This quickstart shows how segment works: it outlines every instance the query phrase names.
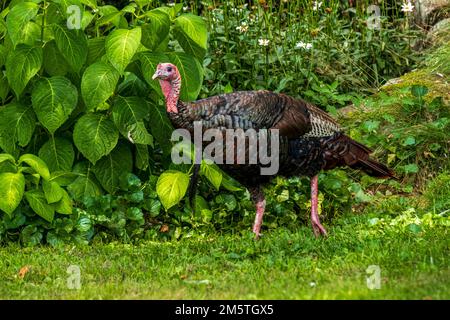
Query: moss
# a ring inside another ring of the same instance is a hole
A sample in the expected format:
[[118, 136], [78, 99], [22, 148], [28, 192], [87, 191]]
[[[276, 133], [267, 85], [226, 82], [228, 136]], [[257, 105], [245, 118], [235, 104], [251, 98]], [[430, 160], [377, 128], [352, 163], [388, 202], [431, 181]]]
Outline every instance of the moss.
[[381, 90], [391, 95], [400, 94], [399, 90], [407, 88], [413, 85], [421, 85], [426, 86], [429, 90], [428, 94], [424, 97], [427, 102], [429, 102], [437, 97], [442, 97], [445, 102], [450, 102], [450, 85], [449, 83], [450, 79], [446, 75], [435, 72], [428, 69], [421, 69], [406, 74], [403, 76], [397, 79], [392, 84], [388, 84], [381, 88]]

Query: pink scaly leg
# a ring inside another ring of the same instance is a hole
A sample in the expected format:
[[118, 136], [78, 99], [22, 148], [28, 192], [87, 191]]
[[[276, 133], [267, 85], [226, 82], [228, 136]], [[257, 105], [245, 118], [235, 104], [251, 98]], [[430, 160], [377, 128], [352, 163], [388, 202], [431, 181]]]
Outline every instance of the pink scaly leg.
[[263, 219], [265, 208], [266, 203], [263, 192], [258, 188], [251, 188], [250, 191], [252, 198], [255, 203], [256, 208], [255, 223], [254, 221], [253, 231], [255, 234], [255, 240], [259, 239], [261, 235], [260, 231]]
[[313, 229], [314, 235], [317, 237], [321, 235], [321, 234], [326, 236], [327, 234], [325, 228], [321, 225], [318, 213], [318, 177], [316, 174], [315, 176], [311, 178], [311, 221]]

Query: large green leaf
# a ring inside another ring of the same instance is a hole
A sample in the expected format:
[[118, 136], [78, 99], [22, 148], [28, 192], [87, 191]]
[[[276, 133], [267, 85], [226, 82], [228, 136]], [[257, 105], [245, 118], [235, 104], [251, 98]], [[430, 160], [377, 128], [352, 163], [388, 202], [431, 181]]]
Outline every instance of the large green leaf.
[[81, 83], [81, 92], [88, 110], [94, 110], [98, 106], [103, 103], [113, 94], [120, 76], [118, 72], [113, 67], [106, 63], [102, 62], [97, 62], [88, 67], [84, 72]]
[[87, 65], [90, 65], [94, 63], [99, 60], [102, 56], [106, 54], [105, 43], [106, 37], [102, 36], [103, 37], [97, 37], [89, 39], [88, 40], [88, 50]]
[[110, 33], [106, 39], [105, 45], [106, 47], [106, 54], [108, 59], [113, 66], [122, 74], [129, 63], [130, 63], [140, 44], [141, 38], [141, 30], [140, 26], [130, 30], [121, 29], [117, 29]]
[[119, 179], [121, 175], [131, 172], [133, 164], [131, 150], [127, 145], [123, 144], [119, 144], [112, 152], [98, 161], [93, 168], [93, 171], [96, 177], [104, 189], [110, 193], [114, 193], [119, 186]]
[[59, 186], [59, 184], [53, 181], [49, 181], [43, 180], [42, 185], [45, 197], [48, 204], [56, 203], [62, 199], [64, 190]]
[[173, 52], [168, 54], [171, 63], [177, 66], [182, 80], [180, 98], [183, 101], [189, 101], [196, 100], [200, 91], [202, 85], [203, 79], [203, 69], [201, 65], [198, 60], [189, 55], [185, 53], [179, 53]]
[[41, 37], [41, 30], [40, 26], [36, 23], [31, 21], [28, 21], [24, 26], [22, 30], [22, 37], [18, 43], [23, 43], [32, 46], [36, 44], [40, 41]]
[[61, 186], [67, 186], [74, 182], [76, 178], [80, 176], [79, 174], [71, 171], [55, 171], [51, 173], [51, 177], [50, 181], [53, 181], [57, 183]]
[[109, 5], [105, 5], [105, 6], [98, 7], [99, 11], [99, 14], [102, 16], [96, 22], [96, 27], [98, 27], [112, 23], [116, 28], [122, 28], [120, 27], [126, 28], [128, 25], [127, 21], [124, 17], [124, 12], [119, 11], [118, 9], [113, 6]]
[[136, 144], [135, 147], [136, 147], [135, 158], [135, 164], [138, 169], [142, 170], [146, 170], [149, 166], [149, 162], [150, 158], [149, 157], [148, 147], [149, 146], [145, 145]]
[[5, 45], [1, 44], [0, 45], [0, 66], [3, 66], [6, 62], [6, 61], [8, 54], [8, 49]]
[[168, 170], [161, 174], [158, 179], [156, 187], [156, 191], [162, 203], [166, 210], [170, 209], [170, 208], [179, 203], [186, 193], [188, 187], [189, 181], [189, 176], [185, 173], [178, 171], [172, 170]]
[[144, 122], [143, 121], [139, 121], [135, 123], [130, 125], [129, 126], [129, 130], [127, 136], [129, 140], [129, 141], [135, 144], [142, 144], [149, 145], [153, 146], [153, 139], [152, 135], [148, 133], [147, 129]]
[[13, 164], [17, 163], [15, 162], [15, 158], [11, 155], [6, 153], [2, 153], [1, 155], [0, 153], [0, 164], [6, 161], [8, 161]]
[[80, 30], [75, 29], [71, 30], [67, 29], [67, 27], [58, 25], [54, 25], [53, 30], [56, 44], [58, 49], [61, 53], [70, 66], [78, 73], [86, 61], [87, 57], [88, 49], [86, 35]]
[[156, 91], [157, 91], [160, 96], [162, 96], [162, 93], [159, 81], [152, 80], [152, 77], [156, 70], [158, 64], [161, 63], [168, 62], [169, 58], [166, 54], [162, 53], [154, 53], [146, 51], [147, 52], [141, 52], [138, 54], [138, 58], [141, 63], [141, 71], [144, 78], [149, 85]]
[[152, 144], [152, 139], [144, 125], [143, 120], [148, 117], [149, 111], [149, 106], [145, 100], [139, 97], [120, 97], [120, 96], [115, 99], [112, 110], [113, 119], [120, 132], [125, 138], [133, 140], [134, 143], [141, 144]]
[[168, 117], [164, 106], [157, 105], [151, 104], [149, 110], [150, 115], [150, 119], [152, 119], [150, 128], [151, 132], [156, 139], [160, 145], [165, 154], [170, 154], [172, 146], [172, 144], [170, 140], [172, 133], [174, 129]]
[[34, 110], [41, 124], [53, 134], [68, 118], [77, 105], [78, 97], [78, 93], [77, 89], [67, 78], [60, 76], [56, 76], [51, 78], [41, 78], [36, 85], [32, 92], [32, 102]]
[[216, 164], [207, 162], [207, 161], [202, 160], [202, 162], [200, 168], [200, 174], [207, 178], [218, 191], [220, 187], [220, 186], [222, 182], [222, 173], [221, 171]]
[[60, 201], [59, 202], [54, 204], [55, 211], [62, 214], [72, 214], [72, 212], [73, 202], [69, 195], [65, 190], [61, 188], [62, 193], [62, 197]]
[[10, 87], [6, 76], [3, 72], [1, 73], [0, 74], [0, 99], [2, 100], [2, 104], [5, 101], [10, 91]]
[[9, 35], [14, 46], [20, 43], [23, 43], [23, 41], [26, 37], [25, 36], [27, 30], [26, 26], [30, 20], [37, 16], [39, 7], [36, 3], [30, 2], [24, 2], [16, 5], [11, 9], [7, 16], [6, 23]]
[[45, 71], [52, 76], [64, 76], [71, 68], [70, 66], [58, 50], [56, 44], [57, 43], [53, 40], [46, 43], [44, 47], [44, 56], [45, 58], [43, 63]]
[[36, 156], [32, 154], [24, 154], [18, 159], [19, 164], [21, 163], [25, 163], [31, 167], [34, 171], [40, 175], [43, 179], [48, 180], [50, 179], [50, 173], [48, 168], [46, 164], [43, 160]]
[[[11, 138], [10, 134], [7, 130], [4, 130], [0, 131], [0, 147], [3, 151], [13, 155], [18, 158], [20, 151], [17, 145], [16, 146], [16, 141], [14, 141], [15, 137]], [[11, 172], [15, 172], [15, 170], [5, 170]], [[0, 169], [3, 169], [3, 166], [0, 166]], [[10, 167], [10, 164], [6, 166]]]
[[196, 57], [201, 60], [203, 59], [206, 53], [207, 47], [207, 29], [206, 24], [202, 18], [198, 16], [191, 14], [184, 14], [175, 19], [174, 24], [175, 25], [174, 32], [175, 37], [185, 52]]
[[19, 44], [8, 56], [6, 63], [6, 74], [10, 85], [17, 97], [19, 97], [32, 77], [39, 71], [42, 65], [43, 57], [43, 52], [41, 47], [34, 47], [23, 44]]
[[[147, 83], [136, 75], [135, 73], [126, 71], [123, 81], [119, 85], [117, 91], [119, 95], [126, 96], [135, 96], [144, 97], [148, 95], [149, 89]], [[140, 73], [140, 70], [136, 70], [137, 73]]]
[[55, 211], [53, 206], [47, 203], [45, 196], [43, 192], [39, 190], [30, 190], [25, 193], [25, 197], [28, 202], [30, 206], [36, 214], [40, 216], [49, 222], [53, 221]]
[[34, 114], [31, 104], [27, 106], [25, 106], [19, 103], [12, 103], [0, 108], [0, 130], [7, 135], [8, 138], [13, 144], [18, 141], [19, 145], [23, 147], [27, 145], [31, 139], [33, 135], [35, 128], [35, 124], [36, 120]]
[[89, 196], [95, 197], [101, 195], [102, 191], [98, 183], [93, 175], [92, 168], [92, 164], [85, 162], [78, 162], [74, 167], [74, 172], [78, 174], [78, 178], [67, 187], [68, 190], [75, 199], [81, 201], [84, 197]]
[[143, 45], [152, 51], [155, 51], [168, 35], [170, 30], [170, 16], [166, 13], [158, 9], [154, 9], [145, 13], [145, 17], [147, 17], [149, 21], [146, 24], [142, 25], [142, 37], [141, 41]]
[[47, 164], [51, 172], [58, 171], [71, 171], [74, 160], [75, 154], [72, 143], [68, 140], [64, 138], [60, 137], [52, 137], [40, 148], [38, 155]]
[[118, 142], [119, 134], [112, 120], [109, 119], [106, 115], [100, 114], [86, 114], [78, 120], [74, 128], [73, 137], [75, 145], [86, 158], [94, 164], [102, 157], [109, 154], [114, 148]]
[[17, 208], [21, 201], [24, 193], [25, 187], [25, 179], [22, 173], [13, 173], [8, 172], [0, 174], [0, 209], [7, 213], [11, 217], [13, 212]]

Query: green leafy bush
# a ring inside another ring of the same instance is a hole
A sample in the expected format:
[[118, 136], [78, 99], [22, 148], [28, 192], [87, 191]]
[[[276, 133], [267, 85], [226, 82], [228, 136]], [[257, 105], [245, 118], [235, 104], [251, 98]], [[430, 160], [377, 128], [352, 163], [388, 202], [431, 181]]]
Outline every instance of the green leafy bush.
[[[144, 179], [148, 179], [152, 172], [160, 172], [168, 167], [167, 155], [171, 147], [169, 139], [172, 128], [160, 103], [162, 95], [158, 84], [150, 79], [159, 62], [170, 61], [184, 71], [181, 97], [186, 100], [196, 99], [202, 84], [203, 74], [201, 62], [206, 52], [206, 24], [196, 15], [180, 13], [181, 7], [160, 7], [148, 11], [148, 1], [131, 2], [120, 10], [111, 5], [102, 5], [96, 1], [49, 1], [12, 1], [1, 12], [0, 66], [3, 70], [0, 85], [0, 97], [3, 103], [0, 109], [0, 147], [1, 151], [0, 178], [1, 240], [20, 238], [24, 244], [35, 244], [43, 241], [52, 244], [78, 237], [81, 242], [92, 239], [94, 225], [104, 226], [123, 236], [121, 212], [117, 209], [113, 214], [97, 217], [92, 198], [101, 202], [119, 192], [129, 192], [120, 187], [120, 181], [126, 173], [135, 172]], [[133, 221], [132, 234], [143, 224], [142, 210], [138, 207], [123, 211], [124, 221]], [[147, 209], [156, 215], [160, 209], [159, 205]], [[132, 203], [138, 195], [133, 193], [128, 200]], [[73, 200], [78, 208], [72, 211]], [[154, 189], [145, 192], [155, 195]]]

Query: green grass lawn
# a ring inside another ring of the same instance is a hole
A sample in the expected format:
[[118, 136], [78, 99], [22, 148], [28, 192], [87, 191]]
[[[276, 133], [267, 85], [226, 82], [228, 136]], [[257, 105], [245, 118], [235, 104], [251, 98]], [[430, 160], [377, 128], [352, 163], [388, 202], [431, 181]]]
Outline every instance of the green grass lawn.
[[[370, 231], [367, 216], [343, 216], [327, 227], [330, 235], [327, 239], [315, 239], [309, 226], [300, 227], [295, 232], [280, 228], [267, 234], [259, 241], [255, 242], [250, 232], [239, 235], [214, 235], [202, 239], [194, 238], [170, 242], [145, 242], [135, 245], [111, 243], [81, 247], [67, 246], [58, 248], [44, 247], [21, 248], [15, 244], [0, 248], [0, 298], [5, 299], [446, 299], [450, 299], [449, 245], [448, 228], [442, 227], [428, 228], [418, 233], [405, 231], [380, 233]], [[379, 265], [381, 272], [381, 289], [370, 290], [366, 283], [368, 265]], [[81, 271], [81, 290], [67, 288], [67, 268], [71, 265], [78, 265]], [[19, 269], [29, 265], [29, 270], [22, 279], [19, 275]]]

